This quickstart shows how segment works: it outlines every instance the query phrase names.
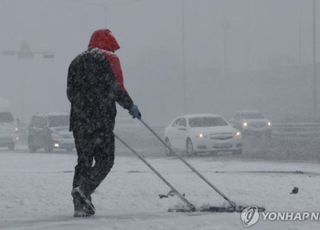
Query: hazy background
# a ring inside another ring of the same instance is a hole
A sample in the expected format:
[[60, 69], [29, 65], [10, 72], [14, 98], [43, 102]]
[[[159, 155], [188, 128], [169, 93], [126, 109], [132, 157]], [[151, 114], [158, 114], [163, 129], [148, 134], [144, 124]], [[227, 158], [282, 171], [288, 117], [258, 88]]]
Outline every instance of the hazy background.
[[[118, 53], [122, 63], [126, 87], [141, 110], [146, 120], [159, 125], [166, 124], [174, 117], [184, 113], [219, 113], [229, 118], [236, 109], [258, 109], [274, 120], [293, 118], [305, 119], [314, 117], [312, 99], [313, 82], [312, 61], [313, 42], [312, 0], [184, 0], [184, 24], [183, 21], [182, 0], [99, 1], [69, 0], [0, 0], [0, 50], [18, 50], [24, 40], [28, 43], [33, 52], [53, 51], [55, 55], [54, 59], [44, 59], [41, 54], [35, 54], [32, 59], [20, 59], [16, 56], [0, 55], [0, 96], [7, 99], [15, 116], [27, 122], [34, 113], [69, 111], [69, 104], [66, 98], [66, 82], [68, 65], [75, 56], [86, 49], [91, 33], [96, 29], [103, 27], [110, 27], [122, 47]], [[119, 117], [127, 117], [126, 112], [119, 108]], [[320, 51], [319, 40], [317, 38], [317, 53]], [[320, 10], [320, 2], [318, 1], [317, 10]], [[320, 22], [316, 31], [320, 31]]]

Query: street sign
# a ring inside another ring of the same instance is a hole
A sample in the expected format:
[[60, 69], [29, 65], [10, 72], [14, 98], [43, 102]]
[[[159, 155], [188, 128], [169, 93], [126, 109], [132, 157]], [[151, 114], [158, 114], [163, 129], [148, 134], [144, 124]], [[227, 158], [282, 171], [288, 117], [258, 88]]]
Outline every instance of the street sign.
[[17, 54], [18, 58], [25, 59], [29, 59], [33, 58], [34, 54], [31, 49], [30, 45], [26, 42], [28, 41], [23, 41]]

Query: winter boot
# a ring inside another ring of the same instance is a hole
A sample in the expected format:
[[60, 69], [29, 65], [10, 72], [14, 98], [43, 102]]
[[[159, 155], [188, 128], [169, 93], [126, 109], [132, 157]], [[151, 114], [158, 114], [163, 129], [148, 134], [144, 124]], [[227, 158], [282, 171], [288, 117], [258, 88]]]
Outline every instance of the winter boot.
[[74, 217], [85, 217], [89, 216], [87, 212], [86, 206], [82, 201], [80, 197], [75, 197], [73, 198], [74, 208]]
[[74, 188], [73, 189], [71, 193], [72, 197], [73, 197], [74, 207], [75, 208], [74, 217], [84, 217], [91, 216], [95, 214], [95, 208], [91, 201], [91, 196], [87, 197], [81, 189], [79, 185], [78, 187]]

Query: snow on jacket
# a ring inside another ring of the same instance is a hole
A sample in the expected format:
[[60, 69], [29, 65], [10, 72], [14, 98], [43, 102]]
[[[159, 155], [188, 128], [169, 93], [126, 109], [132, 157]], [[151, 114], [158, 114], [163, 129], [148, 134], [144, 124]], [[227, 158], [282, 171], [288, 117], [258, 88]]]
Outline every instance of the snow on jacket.
[[80, 127], [84, 127], [94, 130], [101, 128], [113, 129], [116, 115], [116, 107], [115, 102], [118, 102], [124, 109], [130, 109], [133, 104], [133, 102], [126, 90], [123, 83], [123, 77], [119, 59], [114, 52], [120, 48], [116, 40], [110, 31], [105, 29], [95, 31], [92, 35], [89, 43], [88, 50], [77, 56], [71, 63], [68, 70], [67, 91], [68, 98], [71, 103], [70, 124], [70, 130], [74, 130]]

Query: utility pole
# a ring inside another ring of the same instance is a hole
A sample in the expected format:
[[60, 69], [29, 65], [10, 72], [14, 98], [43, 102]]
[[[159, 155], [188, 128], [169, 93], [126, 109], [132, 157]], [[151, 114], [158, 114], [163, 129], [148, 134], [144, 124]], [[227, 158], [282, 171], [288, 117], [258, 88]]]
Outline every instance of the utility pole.
[[247, 35], [247, 71], [250, 72], [251, 70], [251, 34], [252, 36], [251, 29], [251, 17], [252, 5], [251, 0], [248, 0], [247, 4], [248, 4], [247, 8], [248, 12], [248, 16]]
[[317, 15], [316, 8], [316, 0], [313, 0], [313, 114], [316, 119], [317, 113], [317, 73], [317, 57], [316, 46], [317, 36], [316, 25], [317, 27], [316, 20]]
[[181, 34], [182, 54], [182, 77], [183, 95], [183, 111], [185, 115], [188, 111], [187, 104], [187, 82], [186, 69], [186, 65], [185, 42], [185, 0], [181, 0], [181, 26], [182, 30]]
[[231, 26], [230, 22], [228, 18], [224, 18], [221, 25], [223, 32], [223, 54], [224, 58], [223, 63], [223, 74], [225, 75], [227, 72], [229, 67], [228, 64], [228, 33]]
[[298, 1], [299, 6], [298, 4], [299, 9], [298, 10], [299, 17], [298, 21], [299, 19], [298, 26], [298, 63], [300, 67], [302, 63], [302, 0], [298, 0]]
[[90, 0], [82, 2], [77, 0], [70, 0], [68, 1], [73, 1], [78, 3], [88, 5], [92, 5], [100, 7], [102, 7], [104, 11], [104, 20], [105, 26], [107, 26], [109, 22], [108, 14], [109, 8], [109, 7], [116, 6], [120, 6], [128, 4], [132, 4], [133, 3], [145, 1], [146, 0], [128, 0], [124, 1], [112, 2], [108, 4], [109, 3], [99, 3], [88, 1]]
[[104, 15], [105, 19], [104, 18], [105, 22], [105, 26], [108, 26], [109, 21], [108, 20], [108, 6], [103, 6], [104, 11]]

